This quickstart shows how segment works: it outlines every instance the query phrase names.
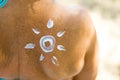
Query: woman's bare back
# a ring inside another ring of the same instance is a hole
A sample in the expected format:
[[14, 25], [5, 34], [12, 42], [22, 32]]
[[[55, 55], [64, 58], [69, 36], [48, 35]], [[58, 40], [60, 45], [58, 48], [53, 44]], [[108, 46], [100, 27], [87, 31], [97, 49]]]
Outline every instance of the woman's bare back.
[[[22, 80], [95, 80], [97, 66], [96, 61], [96, 55], [97, 47], [96, 34], [92, 23], [86, 11], [77, 7], [69, 7], [56, 3], [52, 0], [44, 0], [36, 1], [38, 0], [32, 1], [33, 0], [25, 2], [22, 6], [16, 2], [15, 6], [10, 0], [8, 3], [5, 7], [0, 9], [0, 42], [0, 77], [3, 77], [9, 80], [13, 80], [14, 78], [18, 78]], [[20, 1], [22, 5], [22, 3], [24, 1]], [[29, 2], [31, 3], [26, 3]]]

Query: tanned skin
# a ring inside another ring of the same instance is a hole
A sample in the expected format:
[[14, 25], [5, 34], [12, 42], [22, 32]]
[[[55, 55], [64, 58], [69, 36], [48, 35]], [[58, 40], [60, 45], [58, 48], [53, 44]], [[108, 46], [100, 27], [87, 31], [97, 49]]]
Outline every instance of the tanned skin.
[[[94, 27], [90, 18], [87, 12], [84, 10], [78, 7], [70, 7], [62, 5], [57, 3], [53, 0], [9, 0], [6, 6], [2, 8], [0, 8], [0, 77], [6, 78], [8, 80], [95, 80], [97, 72], [97, 44], [96, 33]], [[52, 35], [55, 37], [56, 41], [55, 47], [60, 44], [64, 45], [66, 51], [60, 51], [55, 48], [54, 51], [49, 54], [44, 53], [41, 49], [39, 43], [40, 38], [45, 35], [49, 35], [48, 34]], [[36, 48], [28, 50], [24, 48], [26, 44], [31, 42], [36, 44]], [[51, 29], [47, 29], [46, 25], [49, 19], [52, 19], [54, 22], [54, 27]], [[55, 65], [51, 62], [51, 58], [54, 54], [58, 59], [59, 65]], [[60, 31], [66, 31], [66, 33], [60, 38], [59, 38], [55, 35]], [[32, 28], [36, 28], [40, 31], [40, 35], [36, 35], [32, 30]], [[40, 54], [42, 54], [43, 52], [45, 57], [45, 58], [42, 62], [39, 60]]]

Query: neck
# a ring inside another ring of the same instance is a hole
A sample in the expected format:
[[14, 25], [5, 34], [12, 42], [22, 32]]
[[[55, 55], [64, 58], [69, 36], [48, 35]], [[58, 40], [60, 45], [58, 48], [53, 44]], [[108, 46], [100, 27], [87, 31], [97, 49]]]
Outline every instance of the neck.
[[25, 16], [29, 14], [30, 15], [34, 15], [32, 16], [39, 14], [45, 14], [46, 11], [50, 11], [50, 9], [54, 7], [54, 1], [56, 0], [8, 0], [8, 2], [5, 7], [1, 8], [0, 11], [1, 12], [0, 15], [2, 14], [3, 15], [14, 15], [14, 17], [17, 16], [21, 16], [22, 13], [22, 16]]
[[16, 11], [18, 12], [22, 10], [24, 11], [29, 9], [27, 8], [33, 8], [35, 6], [39, 6], [37, 7], [42, 8], [43, 5], [48, 6], [49, 4], [53, 4], [54, 2], [54, 0], [8, 0], [8, 4], [7, 2], [6, 7], [2, 8], [5, 10], [5, 9], [10, 10], [13, 12], [17, 12]]
[[11, 3], [14, 3], [19, 4], [17, 3], [26, 5], [31, 4], [32, 4], [36, 2], [40, 2], [41, 4], [44, 3], [49, 3], [55, 1], [53, 0], [12, 0]]
[[9, 0], [7, 4], [7, 7], [13, 7], [11, 8], [18, 7], [23, 8], [24, 7], [28, 7], [29, 5], [33, 5], [33, 4], [38, 2], [39, 4], [40, 5], [49, 3], [47, 4], [52, 3], [55, 1], [53, 0]]

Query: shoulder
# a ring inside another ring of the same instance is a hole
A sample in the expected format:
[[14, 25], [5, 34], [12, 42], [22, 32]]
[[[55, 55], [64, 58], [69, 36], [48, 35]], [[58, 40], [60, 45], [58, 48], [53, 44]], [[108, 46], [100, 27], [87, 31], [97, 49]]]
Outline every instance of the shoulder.
[[59, 19], [60, 21], [56, 24], [60, 24], [61, 25], [57, 25], [59, 29], [62, 29], [66, 31], [65, 35], [61, 38], [64, 38], [66, 42], [62, 42], [66, 45], [64, 46], [67, 46], [68, 50], [77, 51], [76, 49], [82, 49], [83, 53], [82, 51], [83, 54], [86, 50], [87, 51], [88, 48], [92, 42], [92, 39], [96, 37], [96, 31], [93, 23], [88, 11], [78, 6], [62, 6], [62, 9], [60, 5], [59, 9], [57, 9], [59, 13], [60, 19]]
[[93, 37], [96, 36], [96, 31], [93, 23], [89, 13], [87, 10], [82, 8], [78, 6], [69, 6], [71, 7], [67, 7], [66, 11], [62, 12], [67, 16], [66, 26], [67, 24], [66, 29], [72, 32], [68, 32], [72, 34], [69, 34], [74, 36], [70, 38], [74, 38], [74, 40], [76, 36], [79, 41], [85, 40], [84, 41], [86, 40], [84, 39], [89, 40], [89, 44], [91, 39], [92, 40]]
[[72, 6], [68, 6], [58, 5], [60, 7], [56, 7], [57, 11], [56, 15], [59, 15], [57, 14], [58, 12], [60, 16], [62, 21], [60, 22], [64, 21], [64, 22], [69, 28], [74, 29], [72, 28], [84, 31], [85, 29], [85, 32], [88, 32], [88, 34], [92, 32], [95, 32], [95, 29], [91, 18], [89, 12], [85, 9], [77, 5]]
[[59, 9], [57, 7], [57, 10], [59, 10], [58, 12], [59, 12], [61, 18], [61, 22], [65, 22], [63, 23], [68, 26], [65, 27], [68, 29], [76, 30], [75, 29], [79, 30], [83, 32], [86, 32], [82, 34], [87, 34], [89, 37], [91, 33], [91, 35], [94, 34], [95, 30], [92, 20], [89, 13], [86, 9], [82, 8], [79, 6], [62, 6], [60, 5]]
[[[78, 7], [65, 7], [61, 6], [63, 7], [58, 9], [57, 8], [59, 15], [57, 14], [58, 17], [56, 21], [59, 20], [56, 24], [57, 28], [66, 32], [65, 33], [61, 38], [62, 39], [58, 39], [58, 42], [64, 45], [65, 49], [65, 52], [61, 52], [64, 53], [66, 54], [57, 54], [57, 56], [61, 56], [60, 57], [59, 61], [60, 59], [63, 65], [64, 64], [66, 66], [61, 69], [71, 69], [71, 72], [68, 71], [66, 74], [69, 73], [69, 74], [72, 73], [76, 74], [76, 73], [80, 72], [83, 66], [84, 62], [84, 57], [86, 52], [89, 47], [90, 43], [91, 44], [93, 36], [95, 33], [94, 25], [93, 24], [88, 12], [85, 10]], [[62, 61], [63, 60], [65, 59], [65, 61]], [[59, 53], [60, 53], [60, 52], [56, 52]], [[72, 67], [69, 67], [70, 66]]]
[[94, 25], [90, 16], [89, 12], [87, 10], [77, 6], [74, 6], [72, 9], [70, 6], [69, 10], [71, 11], [71, 18], [73, 19], [71, 19], [74, 24], [77, 24], [75, 26], [81, 29], [81, 27], [83, 31], [84, 29], [86, 33], [87, 31], [89, 35], [90, 33], [95, 31], [94, 26]]

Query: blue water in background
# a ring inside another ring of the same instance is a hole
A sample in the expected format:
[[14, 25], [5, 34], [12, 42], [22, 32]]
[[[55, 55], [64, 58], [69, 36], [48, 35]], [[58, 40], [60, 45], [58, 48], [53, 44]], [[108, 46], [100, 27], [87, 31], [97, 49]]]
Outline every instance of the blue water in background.
[[4, 78], [0, 78], [0, 80], [7, 80]]

